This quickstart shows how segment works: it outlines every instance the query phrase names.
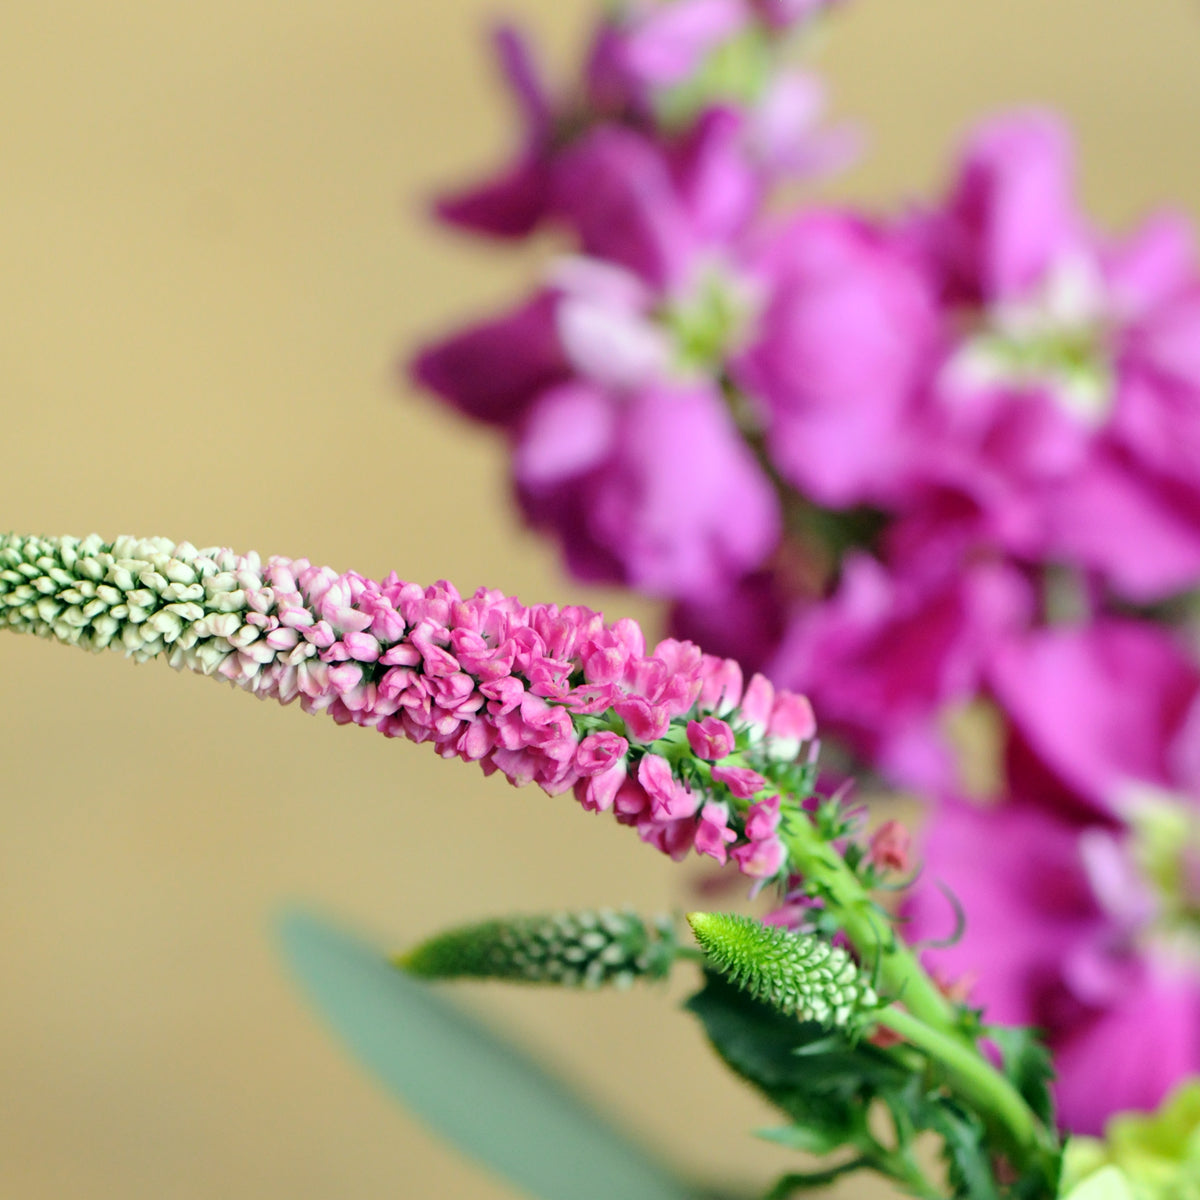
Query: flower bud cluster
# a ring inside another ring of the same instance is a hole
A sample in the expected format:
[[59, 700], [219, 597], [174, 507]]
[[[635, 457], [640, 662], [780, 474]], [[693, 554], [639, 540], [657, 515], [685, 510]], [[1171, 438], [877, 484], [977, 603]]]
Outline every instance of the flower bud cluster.
[[440, 755], [474, 762], [518, 785], [535, 783], [552, 795], [572, 791], [586, 810], [611, 812], [648, 842], [679, 859], [694, 849], [761, 879], [785, 872], [782, 794], [801, 801], [811, 789], [814, 720], [805, 698], [776, 690], [761, 675], [744, 682], [738, 663], [704, 654], [693, 644], [668, 638], [648, 652], [639, 626], [627, 619], [610, 624], [583, 606], [526, 605], [485, 588], [466, 598], [445, 581], [426, 588], [391, 575], [381, 582], [292, 559], [173, 544], [165, 539], [32, 538], [0, 537], [0, 624], [96, 650], [112, 646], [139, 660], [165, 655], [173, 667], [218, 676], [245, 690], [397, 737], [432, 743]]
[[630, 911], [601, 910], [496, 920], [450, 930], [431, 938], [397, 959], [398, 965], [413, 974], [436, 979], [464, 978], [495, 979], [593, 988], [605, 985], [627, 988], [636, 978], [657, 979], [665, 978], [676, 956], [677, 946], [671, 919], [663, 915], [648, 922]]
[[750, 994], [784, 1012], [829, 1027], [844, 1028], [855, 1025], [880, 1003], [876, 994], [846, 950], [817, 936], [796, 934], [735, 913], [691, 913], [687, 918], [712, 967]]

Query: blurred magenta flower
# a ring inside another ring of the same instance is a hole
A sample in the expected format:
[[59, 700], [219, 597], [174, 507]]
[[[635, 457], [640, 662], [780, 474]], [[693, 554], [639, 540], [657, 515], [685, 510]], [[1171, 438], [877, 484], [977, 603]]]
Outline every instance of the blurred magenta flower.
[[441, 221], [486, 236], [508, 239], [526, 237], [547, 219], [570, 225], [570, 213], [559, 210], [558, 199], [577, 190], [573, 150], [597, 132], [623, 129], [687, 156], [691, 136], [714, 116], [726, 122], [740, 173], [757, 192], [775, 179], [813, 177], [843, 167], [857, 152], [858, 137], [848, 128], [823, 129], [824, 91], [818, 80], [802, 71], [780, 68], [773, 46], [787, 30], [808, 24], [830, 1], [780, 0], [759, 4], [749, 0], [672, 0], [668, 3], [630, 3], [603, 17], [592, 33], [577, 87], [557, 98], [542, 79], [527, 41], [516, 28], [503, 24], [493, 32], [493, 45], [503, 81], [515, 103], [520, 129], [514, 157], [485, 180], [439, 197], [434, 208]]
[[890, 780], [936, 792], [954, 785], [956, 766], [940, 722], [946, 708], [973, 699], [984, 685], [990, 653], [1028, 623], [1032, 597], [1022, 576], [1000, 565], [983, 563], [936, 578], [893, 572], [872, 556], [856, 553], [846, 558], [838, 587], [826, 601], [797, 606], [767, 673], [782, 686], [802, 686], [814, 704], [826, 733], [836, 733]]
[[732, 378], [762, 409], [769, 455], [786, 481], [821, 504], [843, 507], [865, 502], [881, 503], [901, 498], [920, 444], [913, 441], [914, 413], [938, 348], [935, 295], [914, 257], [884, 229], [844, 212], [806, 213], [759, 238], [751, 261], [762, 291], [761, 314], [743, 351], [731, 365]]
[[[743, 437], [713, 375], [752, 319], [754, 297], [719, 242], [741, 218], [725, 205], [688, 207], [687, 179], [652, 141], [629, 129], [606, 125], [595, 130], [564, 155], [560, 209], [570, 213], [588, 257], [560, 258], [549, 265], [547, 287], [519, 308], [423, 349], [411, 366], [415, 378], [470, 416], [507, 427], [513, 440], [513, 476], [526, 518], [560, 538], [571, 571], [582, 579], [625, 583], [652, 594], [678, 598], [706, 594], [759, 567], [774, 550], [782, 531], [777, 493]], [[724, 144], [715, 128], [704, 171], [719, 173]], [[711, 201], [711, 187], [697, 193]]]
[[977, 508], [977, 538], [1030, 560], [1063, 560], [1092, 571], [1119, 595], [1137, 602], [1158, 600], [1200, 582], [1200, 475], [1194, 469], [1200, 438], [1200, 289], [1190, 237], [1179, 221], [1159, 217], [1125, 240], [1107, 240], [1092, 230], [1075, 203], [1070, 137], [1056, 116], [1031, 110], [988, 121], [970, 138], [944, 204], [909, 224], [909, 233], [924, 252], [946, 308], [948, 353], [936, 380], [920, 437], [931, 450], [924, 465], [932, 481], [954, 487]]
[[1200, 666], [1183, 641], [1164, 628], [1148, 622], [1108, 617], [1080, 626], [1030, 630], [999, 643], [990, 658], [989, 681], [994, 695], [1014, 727], [1043, 765], [1095, 814], [1119, 814], [1129, 789], [1144, 786], [1180, 790], [1200, 797]]
[[1200, 1069], [1200, 967], [1193, 948], [1200, 892], [1194, 866], [1200, 846], [1200, 796], [1131, 799], [1126, 824], [1082, 818], [1048, 806], [1030, 791], [996, 808], [983, 809], [959, 800], [946, 801], [928, 827], [922, 878], [908, 911], [910, 940], [946, 937], [955, 920], [939, 884], [947, 886], [968, 917], [962, 937], [953, 947], [926, 952], [930, 967], [970, 988], [970, 1003], [983, 1006], [985, 1022], [1032, 1024], [1045, 1031], [1060, 1076], [1056, 1087], [1061, 1123], [1072, 1132], [1096, 1133], [1113, 1110], [1154, 1108], [1176, 1081]]
[[520, 145], [514, 160], [485, 181], [439, 198], [434, 209], [442, 222], [503, 239], [528, 236], [544, 218], [548, 202], [549, 174], [554, 155], [559, 119], [553, 100], [539, 74], [529, 46], [522, 34], [512, 26], [502, 25], [493, 30], [493, 45], [503, 79], [515, 102], [521, 128]]
[[570, 571], [579, 578], [624, 583], [650, 594], [678, 597], [704, 593], [759, 565], [777, 544], [781, 525], [776, 495], [737, 431], [717, 392], [704, 382], [687, 385], [654, 384], [622, 391], [579, 382], [544, 391], [528, 413], [514, 455], [514, 473], [524, 513], [536, 526], [553, 531], [560, 540]]
[[[986, 120], [967, 138], [942, 197], [897, 217], [866, 216], [853, 208], [774, 206], [776, 183], [844, 165], [854, 148], [847, 130], [823, 128], [824, 89], [819, 79], [783, 63], [782, 40], [835, 6], [827, 0], [646, 0], [621, 6], [599, 25], [569, 102], [548, 96], [514, 34], [499, 40], [525, 129], [517, 159], [445, 216], [491, 233], [522, 234], [550, 222], [580, 256], [558, 258], [526, 304], [424, 350], [414, 376], [469, 416], [504, 427], [512, 442], [514, 482], [526, 517], [558, 538], [571, 573], [671, 599], [671, 630], [765, 673], [742, 696], [741, 720], [793, 750], [812, 735], [811, 714], [778, 710], [768, 680], [810, 695], [825, 733], [887, 781], [937, 796], [959, 794], [965, 778], [953, 727], [960, 711], [986, 711], [1007, 751], [993, 811], [952, 800], [934, 810], [916, 931], [943, 932], [947, 906], [928, 881], [945, 877], [968, 911], [967, 937], [940, 960], [952, 972], [977, 971], [989, 1019], [1038, 1023], [1052, 1033], [1068, 1124], [1093, 1130], [1115, 1106], [1151, 1106], [1183, 1071], [1200, 1067], [1196, 944], [1200, 915], [1200, 664], [1179, 630], [1187, 592], [1200, 589], [1200, 274], [1188, 225], [1162, 214], [1122, 238], [1100, 233], [1077, 203], [1071, 137], [1057, 116], [1033, 109]], [[643, 835], [671, 854], [693, 847], [759, 876], [780, 871], [778, 821], [758, 768], [717, 761], [729, 740], [722, 714], [688, 725], [688, 747], [726, 793], [697, 798], [649, 754], [632, 775], [624, 737], [587, 741], [584, 804], [632, 819], [652, 808]], [[617, 711], [634, 741], [663, 737], [663, 706], [627, 696]], [[905, 870], [908, 850], [895, 829], [875, 847], [879, 869]]]

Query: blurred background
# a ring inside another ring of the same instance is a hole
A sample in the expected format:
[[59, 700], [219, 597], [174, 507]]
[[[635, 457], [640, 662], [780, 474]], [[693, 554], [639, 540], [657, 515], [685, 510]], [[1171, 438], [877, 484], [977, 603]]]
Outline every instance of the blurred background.
[[[530, 600], [580, 601], [656, 624], [649, 606], [566, 582], [547, 547], [521, 531], [507, 501], [503, 446], [400, 386], [394, 364], [419, 339], [504, 302], [521, 288], [534, 259], [438, 233], [423, 217], [423, 197], [502, 158], [512, 131], [481, 42], [492, 0], [208, 3], [8, 4], [0, 19], [0, 526], [27, 533], [134, 533], [297, 555], [362, 572], [499, 587]], [[151, 667], [4, 636], [0, 643], [0, 1198], [117, 1198], [444, 1196], [497, 1200], [514, 1194], [445, 1151], [344, 1057], [283, 978], [269, 928], [282, 904], [301, 898], [395, 945], [476, 916], [618, 902], [649, 910], [685, 906], [697, 869], [670, 863], [610, 821], [399, 744]], [[994, 108], [1036, 100], [1065, 109], [1080, 134], [1084, 196], [1099, 221], [1118, 226], [1167, 201], [1200, 216], [1200, 7], [1189, 0], [906, 0], [857, 0], [832, 27], [825, 57], [837, 114], [859, 120], [871, 134], [864, 163], [833, 185], [834, 194], [889, 206], [939, 187], [960, 131]], [[712, 1061], [693, 1022], [674, 1011], [683, 982], [666, 990], [605, 997], [470, 989], [459, 993], [676, 1161], [722, 1181], [760, 1188], [789, 1158], [748, 1135], [773, 1119]], [[564, 75], [593, 7], [584, 0], [508, 0]], [[839, 1195], [876, 1195], [851, 1182]]]

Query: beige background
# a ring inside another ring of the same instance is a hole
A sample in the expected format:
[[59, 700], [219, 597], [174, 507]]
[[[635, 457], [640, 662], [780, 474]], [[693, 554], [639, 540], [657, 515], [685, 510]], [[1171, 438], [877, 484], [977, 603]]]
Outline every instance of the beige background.
[[[566, 585], [547, 549], [520, 532], [507, 503], [500, 445], [394, 386], [393, 360], [420, 336], [516, 294], [531, 260], [440, 235], [422, 220], [418, 197], [494, 158], [510, 132], [477, 41], [485, 1], [8, 3], [0, 19], [0, 526], [41, 533], [131, 532], [310, 556], [342, 568], [505, 587], [529, 599], [581, 599], [654, 618], [627, 598]], [[648, 908], [683, 903], [695, 872], [669, 864], [615, 825], [404, 746], [262, 704], [207, 682], [10, 637], [0, 639], [0, 1198], [503, 1197], [512, 1194], [442, 1149], [343, 1058], [283, 981], [266, 929], [282, 900], [304, 897], [398, 943], [453, 921], [495, 912], [624, 900]], [[839, 110], [870, 125], [874, 154], [838, 190], [876, 203], [922, 193], [941, 177], [947, 147], [973, 115], [1035, 98], [1063, 106], [1082, 131], [1085, 195], [1101, 219], [1120, 222], [1165, 199], [1199, 208], [1200, 6], [1190, 0], [860, 0], [836, 30], [828, 54]], [[767, 1115], [707, 1058], [697, 1032], [662, 993], [600, 998], [476, 991], [477, 1003], [675, 1157], [728, 1179], [760, 1184], [787, 1160], [747, 1136]], [[561, 68], [589, 7], [583, 0], [509, 0], [508, 9], [531, 19]]]

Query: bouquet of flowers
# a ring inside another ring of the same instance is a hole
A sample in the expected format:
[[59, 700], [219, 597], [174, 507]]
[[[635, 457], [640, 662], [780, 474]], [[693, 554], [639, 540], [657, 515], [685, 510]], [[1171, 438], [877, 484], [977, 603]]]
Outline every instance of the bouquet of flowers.
[[[522, 121], [518, 151], [490, 177], [437, 202], [442, 221], [485, 237], [516, 240], [551, 231], [556, 248], [529, 297], [418, 351], [410, 372], [428, 392], [509, 440], [515, 496], [528, 523], [556, 539], [569, 572], [667, 601], [670, 635], [653, 646], [634, 622], [440, 582], [430, 586], [161, 539], [8, 535], [0, 540], [0, 625], [90, 649], [114, 648], [413, 742], [612, 817], [673, 860], [699, 854], [743, 881], [756, 915], [698, 905], [685, 919], [613, 908], [493, 917], [445, 932], [388, 959], [311, 917], [294, 917], [282, 934], [296, 970], [361, 1057], [453, 1140], [541, 1200], [665, 1200], [707, 1194], [610, 1132], [416, 980], [483, 979], [599, 989], [699, 971], [689, 1008], [723, 1062], [781, 1113], [768, 1137], [804, 1157], [767, 1193], [778, 1200], [866, 1171], [917, 1197], [1103, 1200], [1200, 1195], [1200, 856], [1200, 666], [1194, 629], [1200, 583], [1200, 282], [1190, 227], [1165, 213], [1120, 236], [1096, 229], [1078, 208], [1068, 129], [1047, 110], [1002, 113], [968, 136], [941, 196], [890, 215], [810, 202], [797, 187], [844, 166], [859, 148], [855, 130], [823, 124], [823, 88], [810, 63], [836, 0], [629, 0], [598, 19], [577, 80], [559, 92], [546, 86], [522, 36], [504, 26], [494, 42]], [[437, 1051], [440, 1071], [493, 1079], [491, 1101], [468, 1113], [413, 1063]], [[858, 806], [855, 780], [922, 801], [919, 837], [897, 815]]]

